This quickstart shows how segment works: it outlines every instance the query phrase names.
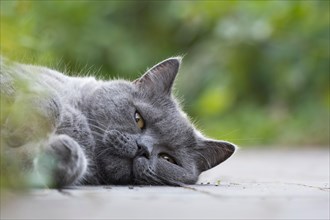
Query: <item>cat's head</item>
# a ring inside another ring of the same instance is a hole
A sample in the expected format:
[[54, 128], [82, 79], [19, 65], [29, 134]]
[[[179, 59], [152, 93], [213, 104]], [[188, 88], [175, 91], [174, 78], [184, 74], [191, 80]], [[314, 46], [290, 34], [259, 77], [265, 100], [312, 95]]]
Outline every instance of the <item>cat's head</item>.
[[172, 87], [180, 66], [181, 58], [177, 57], [168, 59], [151, 68], [140, 78], [133, 82], [123, 81], [113, 81], [106, 83], [94, 92], [89, 109], [89, 121], [97, 144], [95, 154], [102, 183], [121, 184], [160, 184], [173, 185], [192, 184], [196, 182], [200, 173], [220, 164], [231, 156], [235, 150], [235, 146], [229, 142], [213, 140], [206, 138], [197, 131], [180, 108], [172, 94]]

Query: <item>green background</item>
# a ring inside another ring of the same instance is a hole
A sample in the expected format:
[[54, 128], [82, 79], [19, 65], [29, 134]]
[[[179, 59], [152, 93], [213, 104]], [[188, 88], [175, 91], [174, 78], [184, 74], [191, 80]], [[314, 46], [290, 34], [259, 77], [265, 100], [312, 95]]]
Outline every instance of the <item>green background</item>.
[[74, 75], [94, 75], [103, 79], [118, 78], [133, 79], [158, 62], [171, 56], [184, 55], [184, 60], [176, 85], [176, 93], [197, 127], [210, 137], [231, 141], [241, 146], [267, 146], [271, 145], [284, 146], [329, 146], [329, 1], [132, 1], [1, 1], [1, 55], [22, 62], [43, 65]]

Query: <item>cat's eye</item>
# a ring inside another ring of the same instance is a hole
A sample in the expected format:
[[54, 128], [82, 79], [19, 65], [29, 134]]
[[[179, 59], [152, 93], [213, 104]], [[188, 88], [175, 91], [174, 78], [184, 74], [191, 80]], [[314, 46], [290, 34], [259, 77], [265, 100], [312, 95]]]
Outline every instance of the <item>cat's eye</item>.
[[176, 164], [177, 164], [173, 157], [172, 157], [169, 155], [165, 153], [161, 153], [157, 156], [159, 156], [159, 158], [161, 158], [171, 163]]
[[135, 120], [137, 124], [137, 125], [140, 129], [144, 129], [145, 125], [144, 119], [142, 117], [139, 112], [136, 111], [134, 115]]

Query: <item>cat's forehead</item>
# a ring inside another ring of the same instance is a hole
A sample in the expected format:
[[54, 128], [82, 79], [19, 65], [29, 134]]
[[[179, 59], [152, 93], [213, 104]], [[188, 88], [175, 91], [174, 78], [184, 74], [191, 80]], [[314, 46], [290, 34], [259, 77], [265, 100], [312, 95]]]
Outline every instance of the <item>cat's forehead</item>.
[[118, 105], [119, 103], [127, 105], [125, 109], [136, 109], [141, 114], [145, 121], [147, 129], [155, 134], [165, 142], [172, 142], [172, 145], [181, 145], [183, 144], [187, 145], [194, 142], [195, 138], [195, 130], [192, 124], [186, 115], [181, 109], [174, 97], [169, 95], [162, 95], [150, 93], [148, 90], [140, 90], [133, 84], [126, 81], [115, 81], [110, 84], [108, 92], [115, 95], [110, 99]]

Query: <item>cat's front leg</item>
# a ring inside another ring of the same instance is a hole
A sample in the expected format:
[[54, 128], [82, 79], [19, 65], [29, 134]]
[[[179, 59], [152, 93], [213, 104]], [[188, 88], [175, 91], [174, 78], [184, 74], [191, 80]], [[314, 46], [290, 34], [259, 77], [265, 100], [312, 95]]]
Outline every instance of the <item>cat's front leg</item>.
[[87, 160], [85, 155], [78, 143], [72, 138], [64, 134], [56, 135], [50, 138], [49, 142], [45, 149], [44, 153], [38, 158], [37, 163], [37, 170], [46, 175], [51, 177], [51, 181], [52, 187], [60, 188], [66, 186], [71, 185], [77, 182], [83, 176], [86, 171], [87, 167]]

